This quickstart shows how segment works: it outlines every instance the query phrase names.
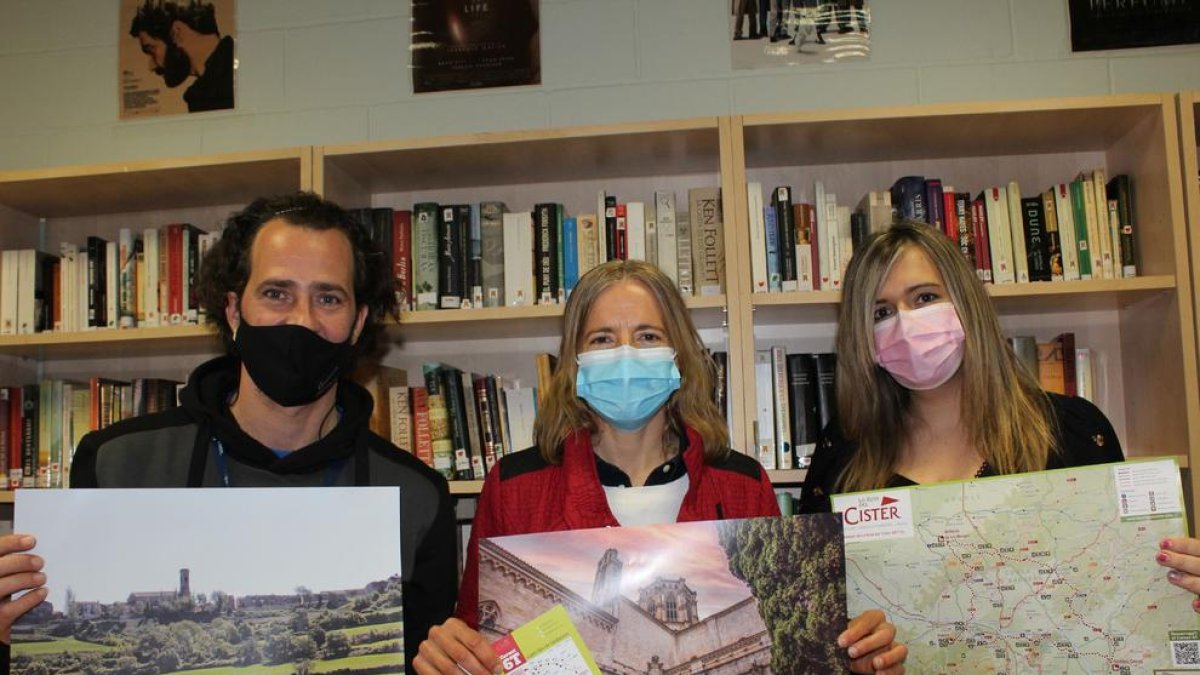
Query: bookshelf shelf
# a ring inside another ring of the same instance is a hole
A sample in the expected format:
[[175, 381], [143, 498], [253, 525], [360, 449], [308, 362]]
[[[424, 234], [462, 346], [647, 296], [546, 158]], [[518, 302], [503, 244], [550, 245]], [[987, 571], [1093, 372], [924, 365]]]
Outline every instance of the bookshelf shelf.
[[[1174, 97], [1159, 94], [1131, 95], [750, 115], [733, 118], [732, 149], [740, 254], [750, 259], [747, 181], [761, 183], [765, 196], [776, 185], [791, 185], [793, 201], [809, 201], [815, 180], [852, 208], [867, 191], [885, 189], [905, 174], [938, 177], [957, 191], [973, 193], [1017, 180], [1024, 194], [1034, 194], [1092, 168], [1104, 168], [1109, 176], [1125, 173], [1134, 179], [1138, 278], [994, 285], [988, 287], [1008, 334], [1032, 334], [1042, 341], [1071, 330], [1096, 351], [1106, 388], [1099, 403], [1115, 424], [1128, 457], [1175, 452], [1187, 456], [1200, 447], [1200, 388], [1198, 384], [1192, 272], [1183, 197], [1179, 178], [1180, 132], [1192, 135], [1182, 142], [1190, 189], [1196, 192], [1196, 113], [1200, 111], [1195, 95], [1180, 96], [1178, 122]], [[744, 333], [739, 367], [753, 373], [754, 352], [779, 344], [794, 352], [832, 351], [839, 294], [830, 291], [754, 294], [747, 264], [729, 293], [730, 321]], [[755, 388], [743, 386], [744, 410], [757, 411]], [[1200, 480], [1191, 476], [1191, 492], [1200, 489]], [[754, 439], [747, 435], [740, 444], [752, 448]], [[1196, 195], [1194, 213], [1200, 213], [1200, 195]]]

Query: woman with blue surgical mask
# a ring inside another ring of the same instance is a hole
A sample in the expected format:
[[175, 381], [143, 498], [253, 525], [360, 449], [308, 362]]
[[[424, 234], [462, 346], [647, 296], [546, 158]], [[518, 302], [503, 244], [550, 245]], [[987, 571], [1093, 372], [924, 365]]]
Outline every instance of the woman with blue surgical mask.
[[[455, 617], [431, 631], [413, 665], [417, 673], [474, 674], [497, 672], [497, 657], [477, 630], [478, 538], [611, 526], [772, 516], [780, 514], [772, 487], [763, 468], [750, 456], [731, 450], [723, 416], [714, 403], [715, 369], [674, 283], [655, 266], [641, 261], [610, 261], [587, 272], [575, 287], [565, 308], [558, 361], [535, 424], [536, 447], [504, 457], [487, 477], [475, 515]], [[895, 631], [879, 610], [871, 610], [852, 620], [837, 642], [850, 653], [854, 672], [902, 673], [907, 648], [894, 642]]]

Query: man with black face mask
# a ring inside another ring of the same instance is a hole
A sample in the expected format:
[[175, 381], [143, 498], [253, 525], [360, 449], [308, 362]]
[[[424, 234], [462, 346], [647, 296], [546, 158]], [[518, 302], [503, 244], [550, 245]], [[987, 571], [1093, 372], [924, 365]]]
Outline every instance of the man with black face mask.
[[[229, 218], [220, 239], [204, 259], [198, 282], [200, 301], [224, 341], [227, 354], [198, 366], [183, 389], [180, 408], [118, 423], [83, 437], [75, 454], [70, 477], [71, 488], [152, 487], [399, 486], [402, 503], [402, 573], [406, 656], [409, 663], [430, 628], [451, 616], [456, 596], [456, 547], [453, 508], [445, 480], [438, 473], [368, 430], [371, 396], [347, 377], [358, 355], [378, 356], [384, 335], [380, 321], [397, 312], [393, 278], [384, 257], [362, 227], [345, 210], [310, 193], [259, 199]], [[32, 536], [0, 536], [0, 595], [38, 588], [20, 599], [0, 601], [0, 640], [7, 643], [12, 622], [44, 597], [42, 560], [31, 553]], [[314, 546], [321, 546], [338, 533], [314, 533]], [[304, 522], [280, 523], [281, 527], [305, 528]]]
[[234, 68], [234, 42], [231, 36], [221, 36], [217, 26], [213, 3], [196, 0], [178, 3], [167, 0], [146, 0], [136, 13], [130, 27], [129, 34], [138, 40], [142, 51], [149, 59], [153, 71], [162, 77], [168, 88], [178, 87], [190, 76], [197, 76], [183, 96], [190, 112], [227, 109], [234, 108], [233, 74]]

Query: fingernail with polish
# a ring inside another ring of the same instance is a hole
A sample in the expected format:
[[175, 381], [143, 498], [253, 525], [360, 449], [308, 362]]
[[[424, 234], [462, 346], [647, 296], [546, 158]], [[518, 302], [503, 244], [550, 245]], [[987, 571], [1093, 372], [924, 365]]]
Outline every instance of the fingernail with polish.
[[1169, 557], [1167, 553], [1160, 551], [1156, 556], [1157, 561], [1161, 563], [1166, 563]]
[[1160, 548], [1165, 549], [1171, 549], [1171, 544], [1170, 539], [1163, 539], [1160, 543]]

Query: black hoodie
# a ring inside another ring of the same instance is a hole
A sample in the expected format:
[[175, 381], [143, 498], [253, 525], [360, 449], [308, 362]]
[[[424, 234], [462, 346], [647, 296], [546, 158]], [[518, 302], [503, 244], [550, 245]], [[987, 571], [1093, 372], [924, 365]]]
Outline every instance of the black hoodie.
[[[214, 447], [219, 440], [227, 457], [229, 484], [236, 487], [308, 487], [326, 485], [399, 486], [401, 496], [403, 605], [406, 664], [411, 662], [430, 627], [446, 620], [452, 613], [456, 596], [456, 537], [453, 507], [445, 479], [406, 451], [402, 451], [367, 429], [373, 401], [363, 388], [347, 380], [340, 381], [337, 400], [342, 416], [334, 430], [317, 442], [280, 457], [238, 428], [225, 403], [237, 387], [240, 368], [237, 358], [226, 356], [204, 363], [195, 370], [181, 394], [181, 408], [122, 421], [83, 437], [75, 454], [70, 475], [70, 488], [220, 487], [224, 482]], [[335, 546], [339, 532], [313, 533], [313, 544]]]

